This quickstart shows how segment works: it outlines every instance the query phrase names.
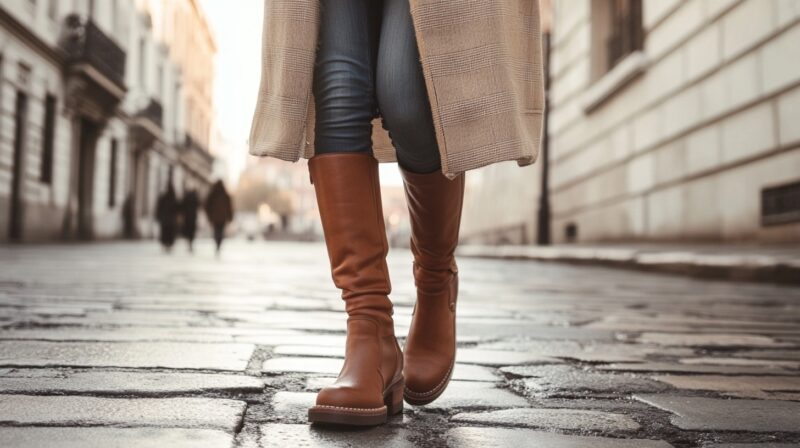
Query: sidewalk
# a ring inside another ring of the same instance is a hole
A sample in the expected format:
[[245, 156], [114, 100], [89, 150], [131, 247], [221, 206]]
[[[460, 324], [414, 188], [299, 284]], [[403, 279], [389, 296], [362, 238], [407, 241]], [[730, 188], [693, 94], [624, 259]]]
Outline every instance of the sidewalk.
[[[332, 284], [325, 246], [320, 243], [226, 241], [219, 259], [210, 240], [200, 239], [191, 255], [182, 243], [166, 256], [154, 241], [0, 246], [0, 447], [264, 448], [294, 446], [348, 448], [355, 446], [433, 448], [539, 447], [552, 448], [780, 448], [800, 446], [800, 288], [759, 283], [715, 282], [622, 269], [602, 269], [576, 264], [462, 257], [459, 261], [458, 348], [452, 383], [437, 401], [425, 406], [410, 406], [383, 426], [350, 431], [307, 424], [307, 412], [320, 388], [332, 383], [343, 364], [346, 319], [340, 294]], [[410, 251], [396, 248], [389, 255], [395, 330], [402, 344], [408, 332], [416, 299]]]
[[590, 264], [655, 272], [679, 274], [702, 278], [761, 282], [800, 285], [800, 247], [781, 246], [690, 244], [627, 244], [613, 245], [601, 245], [511, 246], [487, 246], [473, 245], [460, 247], [458, 254], [463, 257], [506, 259], [521, 259], [582, 264]]

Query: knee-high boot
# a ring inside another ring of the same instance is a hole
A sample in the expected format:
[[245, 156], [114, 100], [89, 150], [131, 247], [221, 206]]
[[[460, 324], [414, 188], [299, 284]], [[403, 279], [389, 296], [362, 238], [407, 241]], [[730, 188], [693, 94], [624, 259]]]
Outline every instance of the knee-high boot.
[[381, 202], [377, 162], [371, 155], [364, 153], [330, 153], [312, 157], [309, 162], [309, 168], [316, 195], [334, 282], [341, 290], [348, 316], [345, 360], [343, 368], [334, 384], [321, 390], [316, 398], [316, 405], [309, 409], [309, 422], [352, 425], [374, 425], [384, 423], [388, 416], [402, 411], [404, 382], [402, 374], [402, 353], [395, 337], [392, 316], [392, 304], [388, 296], [391, 289], [386, 259], [388, 248]]
[[450, 380], [455, 362], [456, 342], [456, 307], [458, 288], [457, 266], [454, 255], [458, 239], [464, 191], [464, 173], [452, 180], [448, 179], [440, 172], [417, 174], [402, 170], [411, 223], [411, 247], [414, 257], [414, 276], [417, 289], [417, 299], [411, 324], [404, 348], [404, 375], [406, 383], [404, 397], [409, 404], [422, 405], [432, 402], [444, 391]]

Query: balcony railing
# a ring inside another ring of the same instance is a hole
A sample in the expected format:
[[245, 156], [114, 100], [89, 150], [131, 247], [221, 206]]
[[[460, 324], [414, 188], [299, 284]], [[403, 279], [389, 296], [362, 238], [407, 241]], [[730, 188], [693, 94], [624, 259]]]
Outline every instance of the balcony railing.
[[61, 48], [65, 53], [67, 63], [71, 65], [78, 64], [88, 64], [120, 88], [124, 88], [124, 83], [126, 56], [126, 52], [111, 39], [90, 19], [84, 19], [75, 13], [65, 17], [64, 30], [60, 43]]
[[201, 152], [205, 152], [205, 150], [200, 143], [195, 140], [190, 134], [186, 133], [184, 139], [184, 150], [195, 150]]
[[151, 98], [147, 106], [139, 111], [138, 116], [147, 119], [156, 124], [159, 128], [163, 128], [163, 108], [160, 102], [155, 99]]
[[205, 147], [204, 147], [187, 133], [185, 136], [183, 148], [186, 151], [193, 151], [203, 158], [207, 163], [213, 162], [214, 158]]

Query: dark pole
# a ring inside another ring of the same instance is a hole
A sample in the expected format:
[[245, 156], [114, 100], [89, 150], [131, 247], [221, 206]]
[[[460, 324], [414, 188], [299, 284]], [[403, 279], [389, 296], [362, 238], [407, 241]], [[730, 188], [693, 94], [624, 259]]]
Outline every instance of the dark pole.
[[541, 183], [538, 216], [538, 227], [537, 245], [547, 245], [551, 244], [551, 223], [549, 195], [549, 143], [550, 87], [550, 53], [551, 48], [550, 43], [551, 31], [549, 30], [543, 34], [544, 66], [545, 111], [544, 116], [542, 142], [542, 151], [540, 159], [542, 167]]

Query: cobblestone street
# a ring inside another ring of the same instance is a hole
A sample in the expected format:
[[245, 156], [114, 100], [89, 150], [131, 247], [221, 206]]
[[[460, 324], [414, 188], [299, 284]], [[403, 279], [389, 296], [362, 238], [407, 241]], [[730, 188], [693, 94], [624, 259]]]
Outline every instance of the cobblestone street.
[[[322, 244], [231, 241], [216, 260], [210, 242], [200, 241], [193, 256], [180, 243], [172, 255], [164, 255], [154, 242], [0, 247], [0, 447], [245, 447], [296, 446], [481, 447], [494, 446], [659, 448], [663, 447], [766, 448], [800, 446], [800, 288], [691, 279], [678, 276], [540, 262], [460, 258], [459, 351], [453, 381], [442, 397], [426, 407], [406, 406], [404, 413], [385, 426], [362, 430], [341, 430], [308, 426], [305, 413], [319, 389], [333, 380], [342, 363], [345, 321], [342, 302], [331, 280]], [[396, 248], [390, 255], [397, 335], [402, 338], [408, 330], [414, 298], [410, 253]]]

